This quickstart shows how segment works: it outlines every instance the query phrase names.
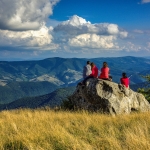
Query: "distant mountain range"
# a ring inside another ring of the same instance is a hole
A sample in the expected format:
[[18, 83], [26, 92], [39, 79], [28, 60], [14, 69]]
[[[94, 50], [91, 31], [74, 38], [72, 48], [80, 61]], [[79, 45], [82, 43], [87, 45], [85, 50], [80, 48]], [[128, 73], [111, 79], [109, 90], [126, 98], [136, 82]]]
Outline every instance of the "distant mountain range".
[[99, 69], [102, 67], [102, 63], [105, 61], [108, 63], [110, 70], [111, 75], [113, 76], [113, 82], [119, 83], [122, 72], [126, 72], [128, 76], [132, 75], [130, 79], [130, 84], [135, 84], [144, 82], [144, 79], [141, 78], [140, 75], [150, 74], [150, 59], [146, 58], [127, 56], [129, 57], [95, 58], [90, 59], [80, 58], [59, 58], [59, 57], [43, 59], [44, 60], [22, 61], [0, 61], [0, 104], [10, 103], [21, 98], [25, 97], [29, 97], [43, 95], [50, 93], [59, 88], [74, 86], [82, 79], [82, 71], [83, 67], [86, 63], [87, 60], [94, 62]]

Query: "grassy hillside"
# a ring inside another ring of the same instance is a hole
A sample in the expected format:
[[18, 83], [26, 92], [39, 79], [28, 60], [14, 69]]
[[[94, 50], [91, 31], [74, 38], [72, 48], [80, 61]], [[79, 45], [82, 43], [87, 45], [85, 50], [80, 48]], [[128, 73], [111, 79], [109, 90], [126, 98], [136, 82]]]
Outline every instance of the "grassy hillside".
[[94, 113], [93, 114], [85, 112], [67, 112], [61, 111], [55, 112], [51, 110], [47, 109], [39, 110], [32, 110], [26, 109], [22, 110], [8, 111], [4, 111], [0, 112], [0, 149], [23, 150], [80, 150], [137, 150], [149, 150], [150, 144], [150, 113], [139, 113], [128, 115], [124, 115], [113, 117], [111, 116]]

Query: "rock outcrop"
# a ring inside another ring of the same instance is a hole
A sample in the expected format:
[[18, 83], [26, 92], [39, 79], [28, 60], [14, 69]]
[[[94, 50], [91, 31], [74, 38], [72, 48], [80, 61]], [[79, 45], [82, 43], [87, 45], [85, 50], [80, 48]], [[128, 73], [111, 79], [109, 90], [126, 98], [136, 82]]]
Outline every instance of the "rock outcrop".
[[75, 92], [69, 98], [75, 109], [82, 109], [92, 111], [98, 111], [114, 115], [115, 114], [128, 114], [132, 112], [130, 111], [138, 111], [145, 112], [150, 110], [150, 105], [149, 103], [142, 94], [135, 92], [129, 88], [129, 89], [122, 85], [110, 81], [98, 79], [96, 78], [90, 78], [92, 79], [88, 79], [85, 85], [77, 85]]

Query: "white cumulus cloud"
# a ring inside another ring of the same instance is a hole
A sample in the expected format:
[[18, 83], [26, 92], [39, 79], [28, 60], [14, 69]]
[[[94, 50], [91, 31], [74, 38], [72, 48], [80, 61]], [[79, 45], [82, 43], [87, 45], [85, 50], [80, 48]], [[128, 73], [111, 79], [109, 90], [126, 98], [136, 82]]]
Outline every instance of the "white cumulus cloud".
[[57, 26], [54, 29], [55, 32], [64, 33], [66, 36], [66, 34], [73, 35], [73, 36], [76, 35], [90, 33], [90, 34], [107, 35], [113, 35], [120, 36], [120, 34], [123, 38], [123, 34], [126, 38], [128, 33], [125, 31], [121, 31], [118, 26], [118, 25], [115, 24], [103, 23], [92, 24], [88, 21], [87, 21], [84, 19], [76, 15], [75, 15], [71, 17], [70, 20], [65, 21], [61, 23]]
[[94, 34], [81, 34], [83, 35], [79, 35], [74, 38], [70, 39], [69, 40], [69, 44], [70, 46], [79, 47], [83, 47], [94, 48], [94, 49], [98, 48], [107, 49], [116, 48], [113, 42], [114, 39], [115, 41], [115, 37], [113, 36], [101, 36]]
[[[57, 22], [50, 26], [43, 22], [37, 30], [31, 30], [19, 31], [13, 31], [9, 29], [5, 30], [0, 30], [0, 46], [5, 47], [17, 47], [21, 48], [31, 50], [45, 50], [52, 50], [59, 54], [59, 52], [75, 53], [85, 52], [91, 53], [91, 49], [93, 53], [97, 53], [107, 50], [113, 51], [115, 50], [120, 51], [124, 50], [129, 51], [140, 51], [141, 49], [145, 50], [149, 49], [149, 44], [143, 44], [150, 41], [148, 41], [150, 31], [144, 31], [136, 29], [129, 34], [128, 32], [119, 27], [119, 25], [111, 23], [98, 23], [92, 24], [91, 22], [87, 21], [83, 18], [76, 15], [73, 15], [69, 20], [61, 22]], [[142, 45], [146, 45], [143, 48]], [[42, 21], [44, 19], [41, 19], [41, 23]], [[143, 34], [138, 34], [142, 32]], [[140, 39], [142, 35], [142, 40]], [[145, 34], [146, 36], [144, 39]]]
[[31, 30], [36, 30], [40, 28], [46, 20], [52, 13], [53, 6], [60, 0], [41, 0], [43, 1], [37, 0], [0, 0], [0, 29], [7, 30], [14, 30], [18, 31]]
[[61, 42], [64, 46], [64, 43], [68, 44], [69, 47], [88, 48], [106, 49], [110, 49], [114, 48], [114, 49], [118, 48], [117, 42], [116, 42], [118, 38], [123, 39], [121, 38], [125, 38], [128, 36], [128, 32], [125, 31], [119, 28], [118, 25], [114, 24], [106, 23], [101, 23], [93, 24], [80, 17], [76, 15], [75, 15], [70, 18], [70, 19], [59, 24], [55, 27], [54, 28], [54, 36], [55, 40], [61, 44]]
[[21, 31], [23, 32], [18, 31], [18, 32], [6, 30], [0, 30], [0, 45], [3, 46], [10, 46], [14, 47], [17, 46], [21, 46], [27, 48], [34, 48], [34, 47], [38, 49], [46, 49], [44, 48], [51, 50], [51, 49], [55, 49], [59, 46], [56, 44], [52, 43], [53, 37], [51, 34], [49, 34], [52, 30], [52, 28], [47, 28], [44, 24], [39, 30]]

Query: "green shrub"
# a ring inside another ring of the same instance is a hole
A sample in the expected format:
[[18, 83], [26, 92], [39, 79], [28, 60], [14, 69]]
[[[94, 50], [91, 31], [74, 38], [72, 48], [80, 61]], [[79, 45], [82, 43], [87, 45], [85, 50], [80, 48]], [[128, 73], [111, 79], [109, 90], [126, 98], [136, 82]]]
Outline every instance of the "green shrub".
[[150, 81], [150, 75], [143, 76], [142, 74], [142, 76], [145, 80], [146, 78], [147, 83], [146, 87], [142, 88], [140, 88], [139, 87], [138, 92], [143, 94], [148, 101], [150, 102], [150, 87], [149, 89]]

